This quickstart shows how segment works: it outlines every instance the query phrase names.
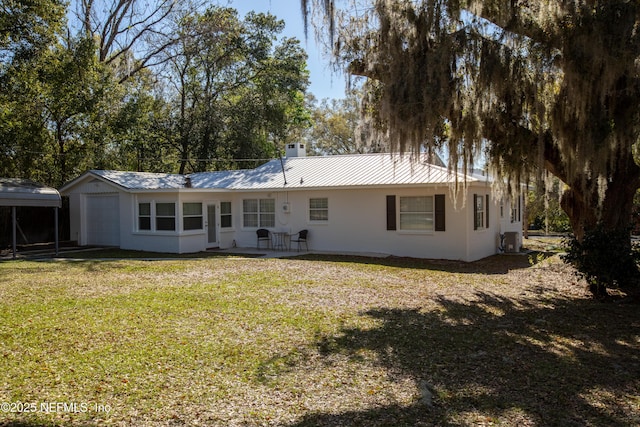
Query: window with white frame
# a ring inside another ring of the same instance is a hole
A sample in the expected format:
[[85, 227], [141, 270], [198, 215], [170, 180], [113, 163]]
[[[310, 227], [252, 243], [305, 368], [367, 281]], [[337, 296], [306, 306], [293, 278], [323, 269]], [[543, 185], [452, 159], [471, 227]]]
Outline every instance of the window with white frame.
[[259, 227], [275, 227], [275, 199], [259, 199], [260, 204], [259, 205], [260, 210], [259, 215]]
[[232, 215], [232, 209], [231, 202], [228, 201], [220, 203], [220, 228], [233, 228]]
[[147, 203], [138, 203], [138, 230], [151, 230], [151, 203], [145, 202]]
[[249, 228], [267, 227], [265, 228], [275, 227], [275, 199], [243, 199], [243, 226]]
[[243, 199], [243, 226], [249, 228], [257, 228], [259, 223], [258, 221], [259, 215], [258, 203], [258, 199]]
[[521, 198], [518, 196], [516, 196], [512, 198], [511, 203], [511, 209], [510, 220], [512, 223], [515, 222], [520, 222], [521, 220]]
[[400, 230], [425, 231], [433, 231], [434, 223], [434, 219], [433, 196], [420, 196], [418, 197], [399, 197], [399, 220]]
[[156, 223], [156, 230], [163, 231], [176, 231], [176, 222], [175, 203], [156, 203], [156, 213], [155, 217]]
[[190, 203], [183, 203], [183, 230], [203, 230], [203, 214], [202, 203], [188, 202]]
[[[474, 195], [474, 230], [479, 230], [485, 228], [485, 222], [487, 218], [487, 215], [485, 203], [485, 197], [482, 195]], [[488, 196], [487, 199], [488, 202]]]
[[309, 198], [309, 220], [313, 222], [328, 222], [328, 198]]

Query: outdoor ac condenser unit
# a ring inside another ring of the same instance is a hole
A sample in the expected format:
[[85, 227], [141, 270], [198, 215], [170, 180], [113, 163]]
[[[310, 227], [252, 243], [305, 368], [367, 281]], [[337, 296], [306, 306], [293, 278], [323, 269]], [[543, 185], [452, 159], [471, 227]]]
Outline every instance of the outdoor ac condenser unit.
[[504, 251], [507, 253], [513, 253], [519, 251], [518, 232], [504, 232]]

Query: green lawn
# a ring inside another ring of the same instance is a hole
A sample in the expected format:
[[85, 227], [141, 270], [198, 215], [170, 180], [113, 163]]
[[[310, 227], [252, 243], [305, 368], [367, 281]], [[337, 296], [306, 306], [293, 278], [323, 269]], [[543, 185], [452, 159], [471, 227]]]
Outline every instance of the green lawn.
[[285, 259], [255, 259], [219, 256], [200, 259], [29, 262], [0, 262], [0, 425], [30, 426], [83, 425], [343, 426], [408, 425], [557, 425], [630, 426], [640, 424], [640, 312], [637, 305], [595, 303], [556, 256], [531, 266], [543, 257], [498, 256], [473, 264], [395, 259], [320, 257]]

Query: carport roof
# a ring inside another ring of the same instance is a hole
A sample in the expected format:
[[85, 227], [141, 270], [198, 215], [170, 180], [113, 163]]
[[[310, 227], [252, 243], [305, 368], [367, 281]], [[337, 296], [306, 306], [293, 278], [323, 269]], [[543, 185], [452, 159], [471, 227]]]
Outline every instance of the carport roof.
[[61, 197], [59, 193], [56, 189], [42, 185], [26, 179], [8, 178], [0, 178], [0, 206], [19, 206], [42, 207], [61, 207]]

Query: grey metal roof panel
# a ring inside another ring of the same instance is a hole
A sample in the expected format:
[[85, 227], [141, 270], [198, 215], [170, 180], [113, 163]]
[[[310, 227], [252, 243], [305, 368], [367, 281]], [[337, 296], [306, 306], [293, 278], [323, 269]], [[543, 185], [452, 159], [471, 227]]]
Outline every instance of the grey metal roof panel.
[[[304, 157], [283, 159], [284, 171], [279, 160], [273, 160], [249, 172], [244, 179], [237, 183], [236, 189], [277, 189], [286, 188], [290, 189], [366, 186], [378, 186], [432, 184], [447, 184], [455, 182], [456, 178], [461, 182], [465, 180], [465, 175], [453, 172], [449, 172], [446, 168], [415, 160], [407, 156], [384, 154], [374, 154], [370, 155], [352, 155], [317, 157]], [[476, 177], [466, 176], [466, 182], [479, 181]]]
[[[242, 170], [202, 172], [187, 175], [156, 173], [103, 170], [92, 170], [91, 173], [129, 190], [166, 190], [191, 188], [198, 189], [233, 188], [235, 184], [247, 171]], [[186, 184], [190, 180], [190, 187]]]
[[237, 182], [241, 181], [247, 173], [252, 172], [249, 170], [231, 170], [229, 171], [199, 172], [189, 175], [191, 182], [192, 188], [203, 189], [233, 189], [237, 184]]
[[143, 172], [116, 171], [109, 170], [92, 170], [91, 173], [118, 185], [126, 189], [175, 189], [184, 188], [185, 178], [184, 176], [177, 174], [151, 173]]
[[61, 207], [61, 197], [59, 193], [56, 189], [39, 184], [29, 180], [12, 178], [0, 178], [0, 206], [22, 206], [45, 207]]
[[449, 171], [444, 167], [433, 165], [406, 155], [390, 154], [355, 155], [296, 157], [272, 160], [254, 169], [194, 173], [190, 175], [94, 170], [89, 172], [129, 190], [175, 190], [189, 188], [195, 189], [262, 190], [322, 188], [410, 185], [446, 185], [456, 182], [474, 182], [481, 181], [479, 177]]

